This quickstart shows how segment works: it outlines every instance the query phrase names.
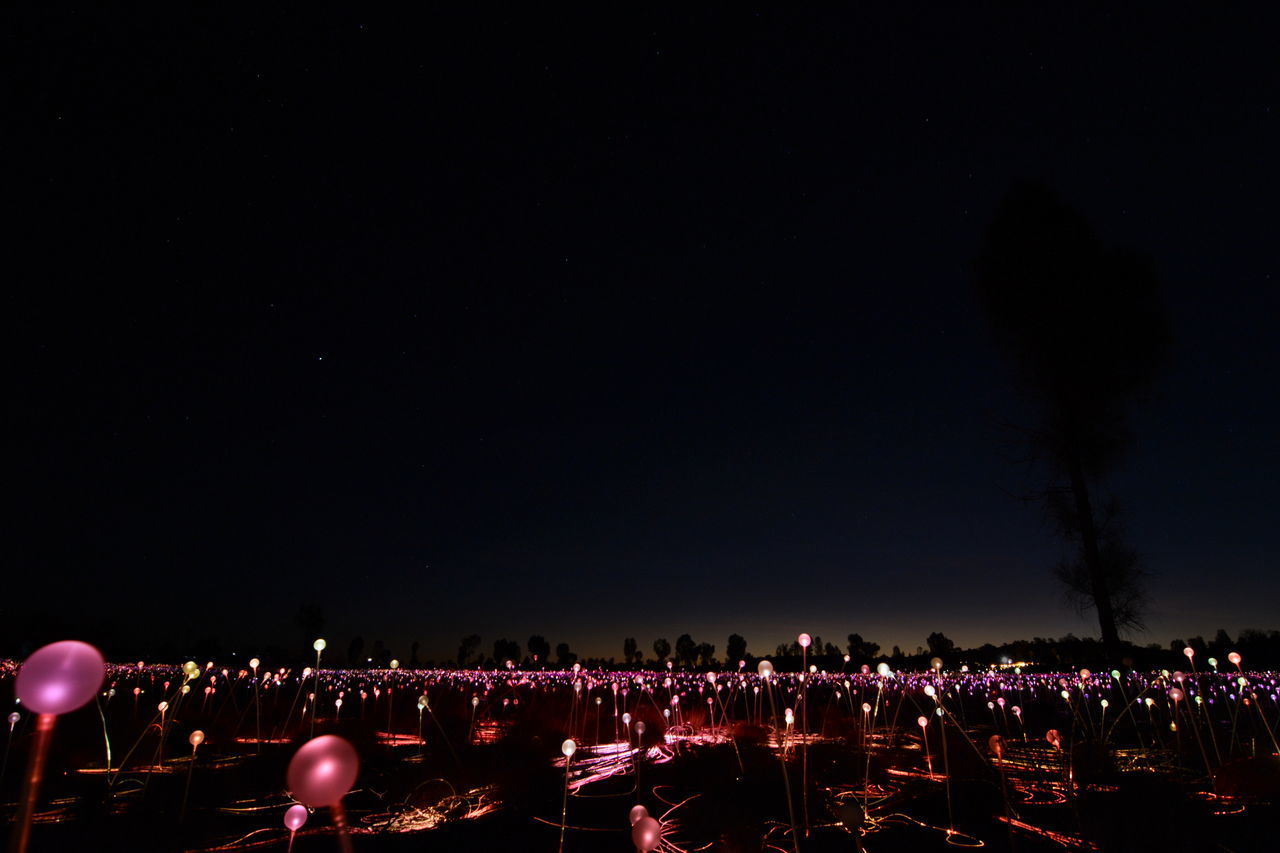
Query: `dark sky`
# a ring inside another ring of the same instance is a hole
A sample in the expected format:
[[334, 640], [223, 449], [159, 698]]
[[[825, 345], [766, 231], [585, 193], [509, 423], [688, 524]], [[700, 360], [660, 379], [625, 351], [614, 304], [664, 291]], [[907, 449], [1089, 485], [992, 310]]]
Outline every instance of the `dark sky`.
[[909, 14], [726, 11], [401, 18], [315, 11], [5, 14], [5, 302], [12, 537], [0, 620], [126, 640], [218, 636], [228, 645], [295, 641], [298, 605], [321, 604], [335, 644], [354, 634], [450, 655], [462, 633], [569, 641], [579, 653], [620, 655], [622, 639], [692, 634], [719, 647], [737, 630], [759, 654], [804, 629], [834, 641], [851, 632], [912, 649], [935, 629], [964, 644], [1097, 630], [1066, 607], [1049, 570], [1065, 551], [1038, 513], [1008, 496], [1035, 485], [1001, 423], [1033, 420], [985, 329], [966, 271], [995, 205], [1015, 178], [1042, 179], [1084, 211], [1105, 238], [1151, 255], [1160, 271], [1177, 341], [1172, 367], [1134, 418], [1139, 442], [1109, 485], [1127, 506], [1130, 537], [1154, 574], [1149, 640], [1278, 624], [1280, 428], [1276, 215], [1280, 118], [1273, 18], [1227, 13], [1086, 15], [1070, 5], [991, 17], [922, 7]]

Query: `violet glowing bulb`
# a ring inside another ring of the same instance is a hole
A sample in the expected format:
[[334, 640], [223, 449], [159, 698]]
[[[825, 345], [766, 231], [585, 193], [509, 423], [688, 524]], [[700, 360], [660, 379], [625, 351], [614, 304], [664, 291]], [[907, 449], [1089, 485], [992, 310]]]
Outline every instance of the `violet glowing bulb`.
[[650, 853], [658, 848], [661, 838], [661, 826], [657, 820], [650, 816], [646, 815], [635, 822], [632, 829], [632, 841], [639, 853]]
[[359, 771], [359, 759], [355, 749], [347, 740], [335, 735], [322, 735], [307, 742], [293, 755], [287, 770], [286, 781], [291, 794], [302, 803], [312, 807], [332, 806], [338, 804], [355, 782]]
[[35, 713], [61, 715], [77, 709], [91, 701], [104, 680], [106, 674], [104, 658], [95, 647], [79, 641], [70, 640], [52, 643], [37, 650], [23, 664], [18, 673], [15, 685], [15, 696]]
[[804, 649], [806, 649], [810, 647], [812, 643], [812, 639], [810, 635], [806, 633], [801, 633], [797, 639], [798, 644]]
[[291, 832], [296, 832], [306, 824], [309, 814], [307, 808], [300, 804], [294, 804], [286, 810], [283, 821], [286, 828]]
[[629, 817], [630, 825], [634, 827], [637, 822], [643, 818], [650, 816], [645, 806], [638, 804], [633, 806], [629, 813]]

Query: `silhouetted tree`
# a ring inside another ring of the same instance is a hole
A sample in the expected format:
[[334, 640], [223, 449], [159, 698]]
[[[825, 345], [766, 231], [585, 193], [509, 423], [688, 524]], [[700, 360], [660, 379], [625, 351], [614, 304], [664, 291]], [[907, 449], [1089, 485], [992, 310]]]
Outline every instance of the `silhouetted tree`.
[[624, 661], [629, 664], [638, 656], [638, 647], [636, 639], [632, 637], [629, 637], [624, 639]]
[[702, 666], [710, 666], [713, 661], [716, 648], [714, 644], [702, 643], [697, 646], [697, 655]]
[[518, 642], [502, 638], [494, 642], [493, 651], [493, 658], [495, 663], [499, 666], [505, 666], [506, 660], [519, 661], [521, 650]]
[[420, 666], [419, 652], [420, 646], [420, 641], [414, 640], [411, 645], [410, 667], [417, 668]]
[[745, 658], [747, 653], [747, 643], [744, 637], [735, 633], [729, 636], [726, 647], [726, 662], [731, 666], [736, 666], [737, 662]]
[[364, 653], [364, 640], [363, 636], [358, 635], [350, 641], [348, 648], [348, 664], [352, 667], [358, 667], [366, 664]]
[[690, 635], [686, 633], [679, 636], [676, 642], [675, 650], [677, 660], [687, 666], [693, 666], [696, 660], [697, 649], [697, 645]]
[[307, 657], [314, 653], [312, 646], [315, 640], [322, 637], [325, 625], [325, 619], [322, 607], [316, 604], [308, 604], [300, 607], [295, 615], [295, 623], [302, 635]]
[[823, 654], [828, 657], [836, 657], [841, 655], [840, 649], [834, 643], [827, 642], [822, 651]]
[[481, 643], [481, 637], [475, 634], [471, 634], [462, 638], [457, 655], [457, 662], [460, 667], [466, 666], [472, 655], [479, 647]]
[[1096, 609], [1104, 645], [1114, 661], [1119, 654], [1119, 628], [1141, 626], [1141, 587], [1132, 553], [1108, 544], [1099, 532], [1095, 483], [1110, 470], [1129, 442], [1128, 407], [1153, 383], [1170, 344], [1157, 281], [1148, 261], [1106, 245], [1093, 233], [1082, 216], [1045, 188], [1024, 183], [1013, 188], [996, 212], [975, 265], [977, 291], [996, 340], [1014, 356], [1020, 385], [1040, 403], [1040, 424], [1023, 431], [1029, 445], [1050, 464], [1050, 484], [1040, 496], [1070, 542], [1079, 550], [1078, 570], [1059, 571], [1075, 604]]
[[531, 657], [544, 663], [548, 663], [551, 651], [551, 647], [548, 641], [540, 635], [532, 635], [527, 642], [526, 647]]
[[671, 644], [664, 638], [659, 638], [654, 641], [653, 648], [656, 658], [659, 663], [664, 662], [671, 652]]
[[390, 650], [384, 644], [382, 640], [375, 640], [375, 642], [370, 654], [371, 661], [374, 666], [380, 668], [387, 668], [392, 657]]
[[571, 651], [568, 642], [559, 642], [556, 647], [557, 662], [560, 667], [565, 668], [570, 668], [577, 659], [577, 655]]
[[955, 643], [940, 632], [934, 632], [929, 634], [926, 640], [930, 654], [934, 656], [943, 657], [950, 655], [955, 652]]
[[853, 663], [859, 665], [870, 662], [880, 652], [880, 645], [872, 642], [864, 641], [860, 634], [852, 633], [847, 636], [848, 643], [847, 650]]

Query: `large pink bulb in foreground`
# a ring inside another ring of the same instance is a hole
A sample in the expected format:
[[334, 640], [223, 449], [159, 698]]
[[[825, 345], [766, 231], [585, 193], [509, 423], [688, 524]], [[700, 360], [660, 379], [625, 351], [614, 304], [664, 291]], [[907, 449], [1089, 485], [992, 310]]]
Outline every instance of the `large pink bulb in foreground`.
[[284, 817], [284, 826], [292, 832], [295, 832], [303, 826], [307, 822], [308, 816], [308, 812], [305, 806], [299, 804], [295, 804], [286, 811]]
[[101, 653], [94, 647], [84, 642], [69, 640], [46, 645], [34, 652], [22, 666], [16, 679], [15, 694], [22, 703], [36, 713], [59, 715], [78, 709], [91, 700], [105, 679], [105, 662]]
[[336, 735], [322, 735], [311, 740], [302, 746], [290, 761], [286, 779], [288, 787], [293, 796], [303, 804], [314, 807], [332, 806], [339, 803], [352, 787], [358, 775], [359, 761], [355, 748], [346, 740]]
[[646, 816], [639, 819], [632, 828], [632, 839], [638, 853], [650, 853], [658, 847], [661, 837], [661, 824], [651, 816]]

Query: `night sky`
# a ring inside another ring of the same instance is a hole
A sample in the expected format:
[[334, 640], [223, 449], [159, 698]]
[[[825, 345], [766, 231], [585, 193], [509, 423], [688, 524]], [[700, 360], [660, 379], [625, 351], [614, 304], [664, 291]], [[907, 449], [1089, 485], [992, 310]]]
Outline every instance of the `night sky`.
[[1126, 505], [1129, 536], [1154, 576], [1147, 643], [1227, 628], [1280, 628], [1280, 463], [1278, 185], [1280, 111], [1274, 18], [1226, 14], [1085, 16], [1067, 5], [995, 17], [923, 7], [911, 14], [728, 11], [401, 18], [318, 11], [5, 13], [5, 315], [10, 545], [0, 606], [8, 643], [59, 632], [141, 649], [218, 637], [225, 648], [298, 643], [298, 606], [320, 604], [333, 649], [358, 632], [404, 656], [416, 637], [424, 657], [452, 655], [462, 634], [569, 642], [579, 654], [620, 655], [624, 636], [724, 642], [736, 630], [761, 654], [804, 629], [841, 644], [849, 632], [912, 650], [937, 629], [963, 645], [1098, 630], [1067, 607], [1050, 569], [1066, 552], [1039, 511], [1010, 496], [1041, 484], [1003, 424], [1034, 421], [978, 309], [968, 269], [995, 206], [1015, 178], [1043, 180], [1080, 208], [1104, 237], [1155, 259], [1177, 340], [1172, 365], [1135, 418], [1136, 446], [1108, 485]]

